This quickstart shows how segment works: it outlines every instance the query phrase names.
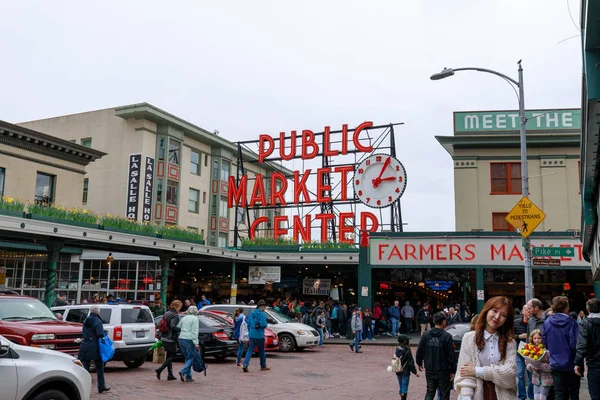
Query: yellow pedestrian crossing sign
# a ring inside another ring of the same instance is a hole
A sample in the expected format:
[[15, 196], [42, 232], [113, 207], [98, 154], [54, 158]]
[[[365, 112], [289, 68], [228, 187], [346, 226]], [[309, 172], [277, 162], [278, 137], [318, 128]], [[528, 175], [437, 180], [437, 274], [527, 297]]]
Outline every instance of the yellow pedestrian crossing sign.
[[525, 196], [523, 196], [510, 212], [507, 214], [506, 218], [507, 222], [513, 226], [522, 236], [526, 238], [530, 236], [531, 232], [533, 232], [546, 217], [545, 213], [540, 209], [530, 200]]

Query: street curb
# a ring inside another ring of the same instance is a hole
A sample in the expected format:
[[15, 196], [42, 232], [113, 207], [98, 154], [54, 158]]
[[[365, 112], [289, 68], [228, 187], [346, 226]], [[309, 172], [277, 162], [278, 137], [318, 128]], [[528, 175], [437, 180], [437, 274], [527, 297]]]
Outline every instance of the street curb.
[[[397, 347], [398, 343], [381, 342], [377, 342], [361, 341], [360, 344], [362, 346], [380, 346]], [[327, 345], [345, 345], [345, 346], [349, 345], [353, 343], [353, 341], [343, 342], [329, 342], [325, 341], [324, 344]], [[410, 347], [418, 347], [418, 343], [410, 343]]]

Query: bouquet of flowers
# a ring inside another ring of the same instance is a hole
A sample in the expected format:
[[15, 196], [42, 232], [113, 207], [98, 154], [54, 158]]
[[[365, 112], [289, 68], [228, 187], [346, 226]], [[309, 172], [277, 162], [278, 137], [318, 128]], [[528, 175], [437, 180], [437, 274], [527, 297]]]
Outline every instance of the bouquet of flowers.
[[540, 367], [541, 361], [547, 351], [542, 344], [536, 345], [529, 343], [523, 346], [518, 352], [527, 362], [537, 369]]

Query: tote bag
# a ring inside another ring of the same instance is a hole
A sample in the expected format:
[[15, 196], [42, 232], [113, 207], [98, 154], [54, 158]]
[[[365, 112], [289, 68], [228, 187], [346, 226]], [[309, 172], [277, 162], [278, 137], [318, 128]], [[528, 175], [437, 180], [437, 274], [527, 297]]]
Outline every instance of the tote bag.
[[104, 331], [104, 337], [101, 339], [99, 341], [100, 354], [103, 362], [107, 362], [113, 358], [115, 352], [112, 340], [109, 337], [107, 331]]

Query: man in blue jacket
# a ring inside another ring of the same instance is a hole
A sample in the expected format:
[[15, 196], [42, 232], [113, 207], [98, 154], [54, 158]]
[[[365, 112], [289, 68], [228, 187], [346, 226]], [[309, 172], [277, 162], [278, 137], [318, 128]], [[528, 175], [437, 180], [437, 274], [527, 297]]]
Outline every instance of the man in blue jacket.
[[543, 343], [550, 353], [550, 365], [555, 391], [556, 400], [569, 399], [579, 399], [580, 377], [576, 375], [574, 371], [577, 340], [578, 336], [578, 327], [577, 322], [568, 316], [569, 308], [569, 302], [567, 297], [561, 296], [553, 297], [552, 303], [552, 307], [554, 314], [547, 318], [543, 325], [542, 332]]
[[397, 336], [400, 326], [399, 327], [400, 312], [399, 305], [399, 301], [396, 300], [392, 306], [390, 306], [388, 311], [391, 325], [391, 332], [392, 336]]
[[88, 316], [84, 321], [82, 331], [83, 341], [80, 346], [78, 357], [87, 371], [90, 371], [90, 362], [94, 360], [97, 376], [97, 383], [99, 394], [110, 390], [110, 387], [105, 385], [104, 370], [104, 364], [100, 352], [100, 346], [99, 341], [103, 339], [104, 335], [103, 323], [100, 317], [100, 309], [97, 305], [93, 305]]
[[243, 372], [248, 372], [248, 367], [255, 347], [258, 347], [259, 353], [261, 371], [267, 371], [271, 369], [266, 364], [265, 341], [264, 331], [267, 326], [266, 313], [265, 315], [266, 304], [264, 300], [260, 300], [257, 304], [256, 308], [250, 315], [248, 319], [249, 337], [249, 344], [243, 364]]

